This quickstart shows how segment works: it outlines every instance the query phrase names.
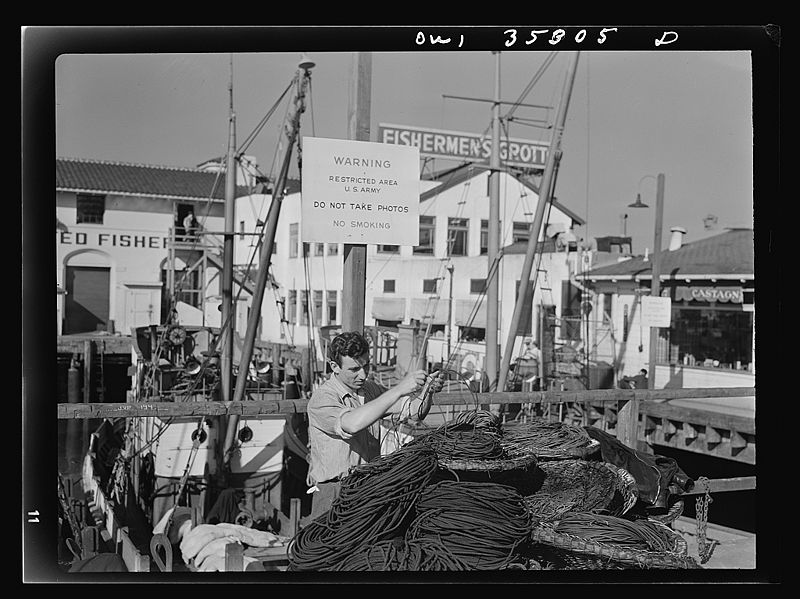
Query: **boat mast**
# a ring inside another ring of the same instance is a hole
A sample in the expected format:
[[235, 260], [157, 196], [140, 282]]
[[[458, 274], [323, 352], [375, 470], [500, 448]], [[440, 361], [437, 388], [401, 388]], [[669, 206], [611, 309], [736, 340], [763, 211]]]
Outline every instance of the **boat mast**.
[[558, 107], [555, 125], [553, 129], [543, 177], [540, 187], [536, 212], [529, 230], [529, 236], [527, 249], [520, 276], [520, 282], [511, 323], [508, 332], [499, 373], [497, 390], [501, 391], [505, 389], [514, 344], [524, 304], [524, 299], [537, 247], [545, 209], [552, 199], [553, 186], [552, 184], [561, 154], [560, 146], [568, 107], [574, 82], [580, 52], [576, 51], [570, 64], [561, 100]]
[[[300, 118], [305, 109], [305, 98], [310, 79], [310, 69], [316, 65], [304, 56], [299, 65], [300, 71], [297, 84], [297, 92], [293, 101], [294, 111], [288, 118], [288, 125], [285, 129], [286, 137], [286, 152], [273, 191], [273, 196], [267, 216], [251, 308], [241, 354], [233, 401], [242, 401], [244, 394], [261, 312], [262, 305], [280, 213], [281, 206], [284, 195], [293, 146], [297, 139], [300, 127]], [[238, 423], [238, 416], [232, 416], [229, 420], [223, 450], [224, 461], [229, 462], [230, 452]]]
[[221, 343], [222, 349], [220, 361], [221, 373], [222, 400], [228, 402], [231, 396], [234, 314], [232, 289], [233, 285], [233, 238], [235, 214], [235, 192], [237, 176], [235, 154], [236, 139], [235, 134], [235, 114], [233, 108], [233, 60], [231, 55], [229, 91], [229, 134], [226, 171], [223, 260], [221, 318], [222, 323], [221, 332]]
[[495, 52], [496, 56], [494, 100], [492, 114], [492, 150], [490, 158], [489, 193], [489, 208], [487, 261], [488, 267], [486, 287], [486, 296], [487, 304], [485, 345], [486, 343], [485, 370], [488, 380], [488, 388], [484, 391], [493, 391], [497, 389], [496, 384], [498, 373], [498, 328], [499, 266], [497, 262], [499, 258], [500, 233], [499, 229], [500, 163], [500, 52]]

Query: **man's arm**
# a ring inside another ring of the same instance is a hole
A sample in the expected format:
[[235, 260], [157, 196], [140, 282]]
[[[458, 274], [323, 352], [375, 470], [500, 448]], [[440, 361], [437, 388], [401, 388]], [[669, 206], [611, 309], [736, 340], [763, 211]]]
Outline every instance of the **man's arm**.
[[423, 369], [410, 372], [393, 387], [371, 401], [367, 402], [362, 406], [349, 411], [341, 416], [341, 428], [349, 434], [353, 434], [368, 427], [391, 411], [397, 402], [403, 397], [412, 393], [424, 384], [427, 377]]

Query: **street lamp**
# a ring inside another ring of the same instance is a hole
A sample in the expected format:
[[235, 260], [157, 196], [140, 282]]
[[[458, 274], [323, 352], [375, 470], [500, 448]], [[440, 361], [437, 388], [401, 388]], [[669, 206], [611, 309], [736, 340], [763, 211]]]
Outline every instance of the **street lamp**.
[[[660, 297], [660, 251], [662, 242], [664, 187], [665, 175], [659, 172], [657, 178], [650, 175], [643, 176], [639, 182], [639, 189], [646, 178], [655, 178], [657, 183], [656, 198], [656, 211], [654, 243], [651, 261], [652, 265], [651, 269], [652, 275], [650, 297]], [[658, 335], [658, 327], [650, 327], [648, 389], [655, 389], [655, 365]], [[632, 208], [646, 208], [649, 206], [641, 201], [641, 193], [639, 192], [634, 203], [628, 205]]]

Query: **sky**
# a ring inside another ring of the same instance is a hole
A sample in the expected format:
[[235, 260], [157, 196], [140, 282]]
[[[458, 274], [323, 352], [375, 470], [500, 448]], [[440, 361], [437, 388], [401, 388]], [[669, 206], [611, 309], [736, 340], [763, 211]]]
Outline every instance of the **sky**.
[[[581, 51], [562, 138], [562, 158], [555, 191], [558, 201], [588, 222], [576, 231], [583, 238], [626, 234], [632, 237], [634, 254], [653, 249], [657, 174], [665, 174], [663, 240], [666, 247], [673, 225], [686, 229], [685, 241], [693, 241], [735, 227], [753, 227], [753, 131], [750, 51], [603, 51]], [[226, 154], [230, 76], [239, 147], [256, 129], [291, 81], [303, 52], [299, 50], [276, 53], [217, 53], [61, 54], [55, 64], [56, 156], [187, 167]], [[370, 119], [371, 141], [377, 141], [379, 122], [490, 135], [492, 118], [491, 103], [445, 97], [456, 96], [489, 100], [494, 96], [498, 54], [491, 51], [372, 52]], [[548, 48], [532, 51], [499, 51], [500, 97], [503, 102], [519, 101], [553, 108], [517, 107], [513, 114], [507, 130], [510, 137], [549, 142], [551, 131], [529, 124], [538, 118], [552, 123], [573, 51], [559, 51], [526, 95], [522, 95], [553, 50]], [[302, 120], [301, 135], [348, 139], [348, 89], [354, 52], [307, 52], [313, 62], [310, 104]], [[272, 170], [280, 124], [286, 111], [283, 102], [246, 150], [266, 173]], [[628, 209], [638, 193], [650, 209]], [[709, 230], [705, 223], [708, 216], [716, 217], [716, 225]], [[455, 162], [436, 161], [436, 168], [455, 166]], [[501, 117], [511, 106], [503, 105]]]

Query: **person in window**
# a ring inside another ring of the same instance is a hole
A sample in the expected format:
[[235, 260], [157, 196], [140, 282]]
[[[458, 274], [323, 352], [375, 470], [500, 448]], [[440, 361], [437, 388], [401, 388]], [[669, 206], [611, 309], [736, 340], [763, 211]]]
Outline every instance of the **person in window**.
[[624, 389], [648, 389], [648, 385], [647, 370], [642, 368], [636, 375], [632, 377], [626, 376], [621, 379], [619, 386]]
[[198, 224], [196, 220], [192, 211], [189, 211], [184, 218], [183, 223], [186, 238], [190, 239], [195, 237], [198, 229]]
[[404, 420], [416, 418], [422, 399], [413, 395], [430, 379], [435, 391], [441, 390], [443, 382], [438, 378], [428, 374], [422, 369], [410, 371], [391, 390], [369, 379], [370, 347], [366, 338], [357, 332], [345, 332], [335, 337], [329, 345], [327, 358], [333, 374], [314, 391], [307, 406], [309, 439], [309, 466], [307, 483], [313, 493], [311, 512], [306, 522], [311, 522], [329, 510], [339, 493], [341, 481], [348, 473], [351, 467], [370, 461], [380, 456], [381, 450], [379, 419], [393, 414]]

